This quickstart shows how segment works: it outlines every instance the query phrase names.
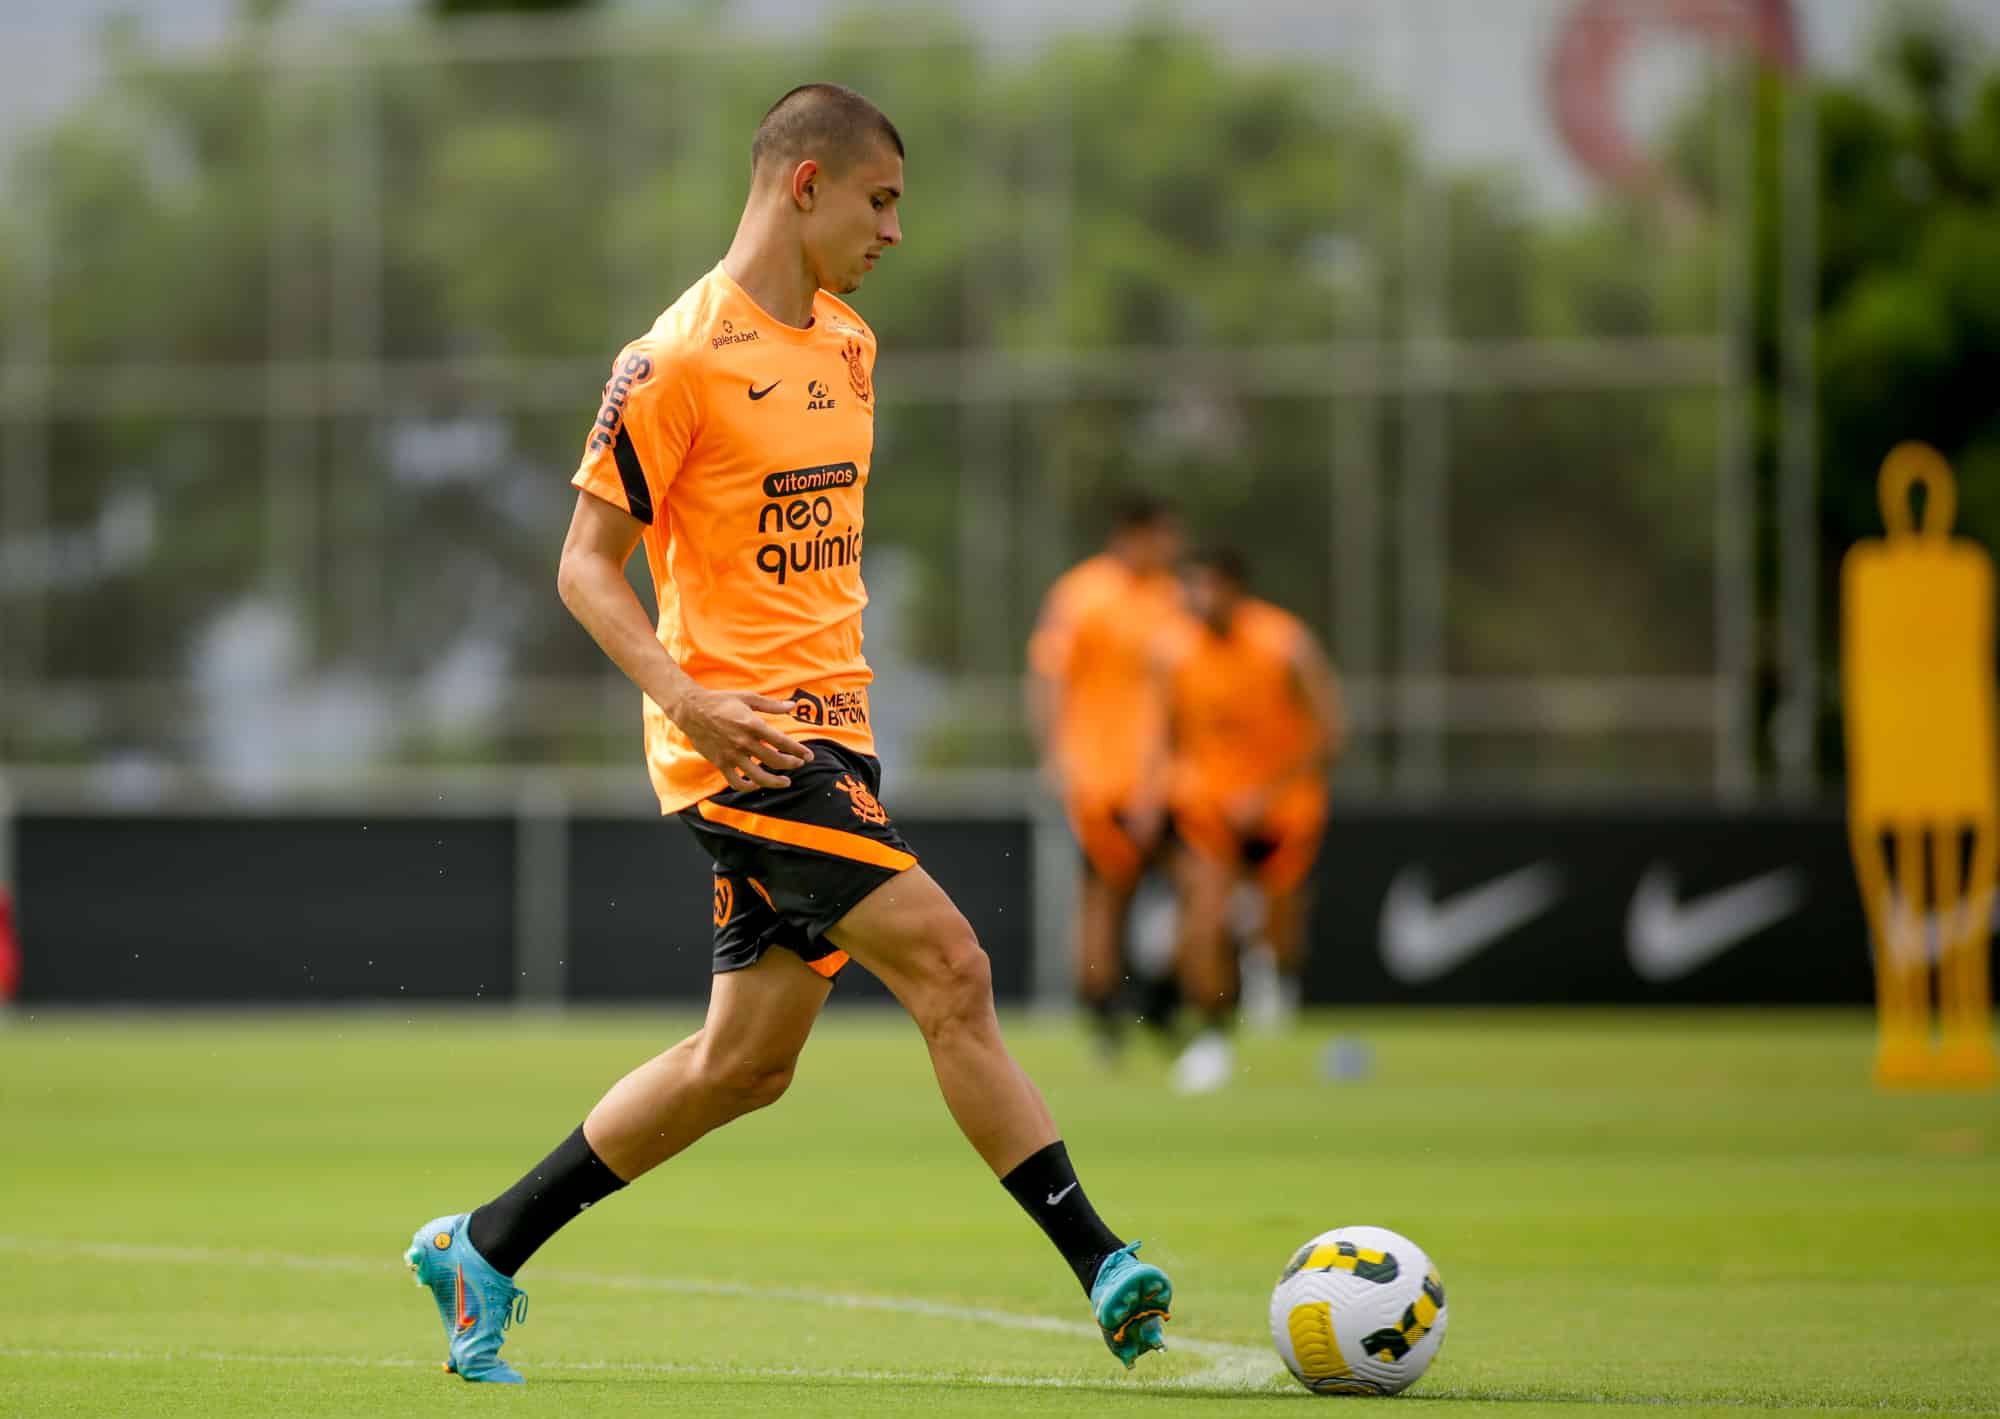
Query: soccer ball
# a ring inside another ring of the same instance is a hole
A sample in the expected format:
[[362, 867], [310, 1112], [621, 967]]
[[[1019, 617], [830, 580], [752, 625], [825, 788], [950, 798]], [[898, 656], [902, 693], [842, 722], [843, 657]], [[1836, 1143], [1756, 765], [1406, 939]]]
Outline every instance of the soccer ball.
[[1293, 1375], [1315, 1394], [1390, 1395], [1406, 1389], [1424, 1373], [1443, 1342], [1448, 1318], [1443, 1285], [1429, 1257], [1410, 1240], [1383, 1228], [1356, 1225], [1327, 1231], [1301, 1246], [1287, 1264], [1272, 1295], [1269, 1316], [1274, 1345]]

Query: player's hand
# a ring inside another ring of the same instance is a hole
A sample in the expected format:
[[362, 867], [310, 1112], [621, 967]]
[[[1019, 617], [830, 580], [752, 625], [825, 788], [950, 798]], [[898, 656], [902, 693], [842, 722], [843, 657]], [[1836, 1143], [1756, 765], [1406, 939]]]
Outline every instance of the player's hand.
[[1167, 816], [1167, 803], [1163, 797], [1148, 795], [1138, 799], [1129, 806], [1124, 816], [1127, 829], [1134, 840], [1143, 850], [1150, 850], [1159, 840], [1164, 830]]
[[1259, 789], [1245, 795], [1233, 804], [1227, 814], [1227, 819], [1232, 829], [1240, 835], [1248, 836], [1257, 832], [1262, 826], [1275, 799], [1275, 793], [1269, 789]]
[[683, 700], [673, 718], [699, 753], [721, 771], [732, 789], [787, 788], [791, 780], [783, 775], [813, 758], [811, 749], [774, 728], [764, 715], [793, 715], [797, 702], [752, 693], [697, 690]]

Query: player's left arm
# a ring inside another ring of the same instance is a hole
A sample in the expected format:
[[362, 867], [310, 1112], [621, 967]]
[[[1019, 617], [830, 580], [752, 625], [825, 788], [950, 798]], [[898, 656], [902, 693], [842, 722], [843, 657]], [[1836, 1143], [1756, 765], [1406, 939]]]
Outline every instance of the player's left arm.
[[1344, 702], [1338, 677], [1329, 659], [1313, 635], [1302, 630], [1296, 641], [1290, 663], [1292, 691], [1314, 720], [1318, 731], [1305, 769], [1323, 778], [1344, 748], [1346, 736]]
[[1184, 645], [1179, 624], [1170, 621], [1158, 628], [1147, 644], [1144, 662], [1151, 711], [1155, 718], [1151, 725], [1135, 726], [1135, 732], [1146, 735], [1134, 801], [1129, 807], [1134, 834], [1143, 842], [1152, 843], [1164, 828], [1168, 813], [1176, 740], [1174, 680]]
[[1293, 761], [1238, 803], [1235, 811], [1245, 829], [1260, 823], [1281, 791], [1303, 779], [1324, 782], [1344, 744], [1345, 724], [1340, 689], [1334, 669], [1312, 635], [1301, 627], [1287, 659], [1289, 692], [1313, 720], [1315, 732]]

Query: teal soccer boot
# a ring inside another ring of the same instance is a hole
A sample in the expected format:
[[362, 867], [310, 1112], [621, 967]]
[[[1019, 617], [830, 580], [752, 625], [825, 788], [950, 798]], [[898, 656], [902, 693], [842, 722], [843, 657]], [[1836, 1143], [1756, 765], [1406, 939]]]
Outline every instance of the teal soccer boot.
[[1167, 1349], [1162, 1326], [1171, 1318], [1172, 1282], [1161, 1269], [1138, 1260], [1136, 1254], [1142, 1243], [1135, 1241], [1113, 1253], [1102, 1262], [1090, 1293], [1093, 1312], [1108, 1349], [1129, 1368], [1146, 1351]]
[[526, 1320], [527, 1296], [491, 1266], [471, 1244], [465, 1232], [469, 1213], [439, 1217], [418, 1229], [404, 1258], [419, 1285], [428, 1288], [437, 1304], [449, 1343], [449, 1356], [444, 1369], [472, 1382], [523, 1384], [523, 1376], [498, 1356], [506, 1329], [515, 1321]]

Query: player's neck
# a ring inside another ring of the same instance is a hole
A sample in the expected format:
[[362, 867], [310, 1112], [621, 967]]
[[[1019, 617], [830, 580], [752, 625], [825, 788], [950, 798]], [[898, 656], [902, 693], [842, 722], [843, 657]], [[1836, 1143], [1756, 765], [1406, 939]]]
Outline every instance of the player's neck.
[[724, 270], [768, 316], [802, 330], [812, 325], [818, 285], [807, 266], [799, 244], [770, 231], [747, 212], [721, 262]]

